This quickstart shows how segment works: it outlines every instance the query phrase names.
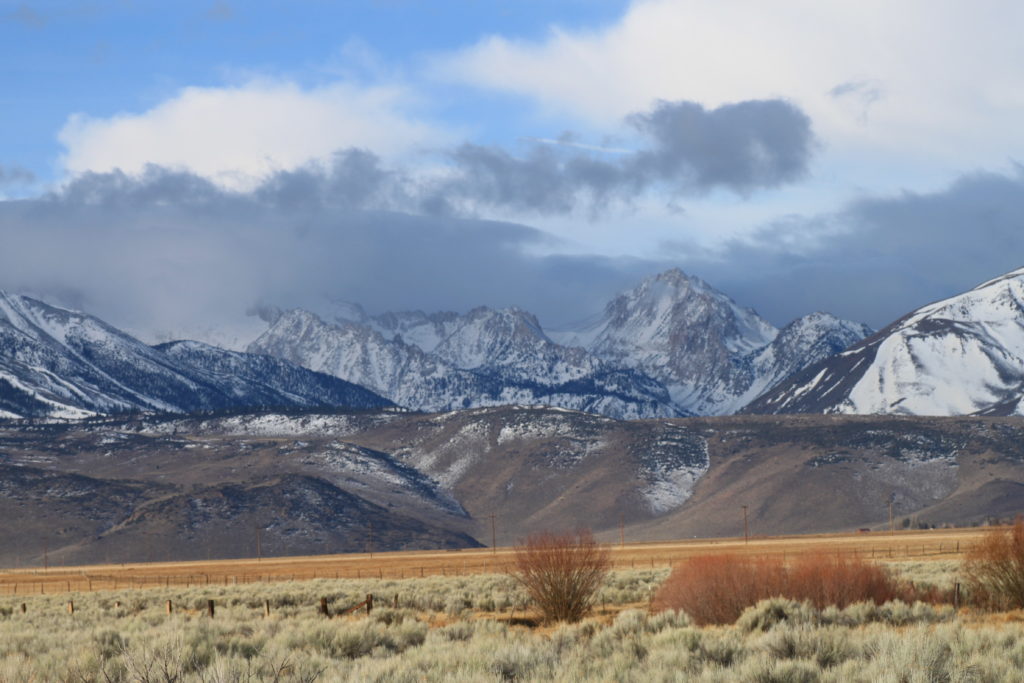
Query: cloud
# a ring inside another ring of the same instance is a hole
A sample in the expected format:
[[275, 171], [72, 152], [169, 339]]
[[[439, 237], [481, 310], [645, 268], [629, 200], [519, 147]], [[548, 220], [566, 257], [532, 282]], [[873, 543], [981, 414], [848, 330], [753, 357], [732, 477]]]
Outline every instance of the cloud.
[[6, 166], [0, 165], [0, 188], [12, 185], [27, 185], [35, 182], [36, 178], [34, 174], [29, 170], [18, 166]]
[[953, 294], [1021, 265], [1024, 241], [1024, 172], [968, 174], [941, 191], [859, 199], [830, 214], [786, 217], [716, 252], [667, 245], [658, 260], [612, 259], [593, 256], [536, 256], [537, 247], [550, 246], [551, 236], [525, 225], [442, 214], [424, 215], [402, 209], [422, 200], [403, 192], [409, 182], [366, 151], [346, 150], [327, 163], [276, 173], [250, 192], [232, 191], [189, 172], [150, 167], [141, 174], [84, 174], [59, 191], [38, 199], [0, 201], [0, 288], [30, 293], [91, 312], [156, 340], [207, 328], [246, 328], [243, 313], [254, 305], [321, 307], [326, 299], [354, 300], [376, 313], [388, 310], [466, 310], [476, 305], [519, 306], [537, 313], [546, 325], [560, 325], [596, 313], [612, 295], [634, 285], [642, 276], [679, 265], [780, 325], [809, 312], [822, 309], [879, 327], [923, 304]]
[[[120, 172], [83, 174], [58, 192], [36, 199], [0, 202], [0, 288], [39, 295], [48, 300], [84, 309], [154, 340], [210, 328], [247, 328], [243, 313], [255, 304], [318, 307], [328, 298], [357, 301], [372, 311], [418, 308], [426, 310], [464, 310], [480, 304], [528, 307], [548, 323], [565, 321], [600, 308], [604, 300], [648, 270], [650, 264], [589, 257], [534, 257], [523, 251], [550, 238], [524, 225], [447, 216], [427, 216], [377, 209], [392, 199], [373, 194], [389, 188], [388, 172], [380, 170], [374, 181], [375, 159], [363, 152], [350, 151], [337, 155], [329, 166], [278, 173], [250, 192], [230, 191], [193, 173], [152, 167], [135, 176]], [[347, 183], [355, 176], [369, 184], [360, 188]]]
[[[908, 0], [898, 3], [875, 0], [839, 3], [809, 3], [803, 0], [704, 2], [677, 0], [635, 0], [619, 19], [597, 28], [569, 29], [555, 27], [541, 39], [519, 39], [498, 35], [485, 37], [472, 46], [433, 58], [429, 69], [433, 78], [524, 97], [541, 113], [604, 127], [657, 98], [698, 101], [709, 107], [747, 99], [771, 99], [784, 95], [808, 114], [831, 151], [859, 159], [868, 150], [880, 154], [900, 153], [902, 161], [933, 168], [939, 163], [964, 170], [1003, 162], [1006, 149], [1024, 145], [1024, 130], [1018, 125], [1024, 100], [1024, 45], [1017, 30], [1024, 18], [1024, 5], [1013, 0], [984, 0], [978, 5], [946, 0]], [[869, 125], [864, 125], [864, 106], [850, 106], [850, 97], [833, 97], [836, 84], [870, 83], [856, 92], [860, 98], [885, 93], [884, 99], [874, 98]]]
[[120, 170], [136, 174], [149, 164], [192, 171], [234, 189], [254, 187], [260, 179], [278, 170], [295, 168], [324, 155], [325, 151], [357, 146], [369, 147], [385, 157], [399, 156], [420, 146], [441, 144], [450, 135], [440, 128], [416, 120], [405, 112], [415, 106], [410, 92], [398, 86], [365, 87], [339, 82], [308, 88], [286, 81], [255, 80], [233, 87], [190, 87], [143, 113], [94, 118], [81, 114], [71, 116], [58, 135], [66, 150], [61, 163], [69, 174]]
[[418, 197], [419, 208], [434, 212], [470, 212], [489, 207], [529, 215], [567, 214], [582, 209], [595, 216], [614, 204], [628, 205], [648, 193], [668, 201], [703, 194], [721, 188], [743, 195], [797, 181], [805, 175], [815, 146], [809, 118], [795, 106], [782, 100], [743, 101], [709, 110], [694, 102], [658, 102], [648, 111], [631, 114], [625, 121], [639, 137], [639, 149], [632, 151], [618, 148], [611, 152], [577, 142], [574, 135], [565, 134], [555, 146], [544, 140], [533, 141], [520, 157], [501, 147], [465, 143], [448, 152], [445, 173], [436, 178], [414, 179], [407, 173], [403, 177], [409, 189], [401, 193], [407, 198]]
[[[142, 115], [99, 120], [74, 117], [60, 134], [68, 148], [64, 166], [73, 173], [120, 171], [135, 175], [149, 165], [187, 170], [230, 189], [253, 189], [271, 193], [330, 192], [334, 202], [348, 196], [350, 205], [425, 212], [471, 214], [490, 209], [528, 215], [568, 214], [581, 209], [595, 216], [613, 204], [628, 205], [646, 193], [660, 193], [667, 201], [704, 194], [720, 188], [744, 195], [796, 181], [805, 175], [815, 146], [809, 118], [795, 106], [783, 100], [742, 101], [709, 110], [694, 102], [657, 102], [651, 109], [626, 116], [625, 129], [637, 140], [637, 149], [611, 152], [576, 142], [574, 134], [564, 134], [559, 145], [533, 140], [521, 156], [500, 147], [465, 143], [444, 151], [428, 175], [394, 163], [387, 171], [382, 158], [414, 145], [429, 129], [386, 118], [393, 96], [359, 92], [369, 103], [348, 98], [346, 85], [305, 92], [289, 84], [250, 85], [238, 90], [192, 88]], [[325, 159], [322, 145], [357, 140], [360, 150]]]
[[767, 226], [751, 239], [735, 242], [716, 254], [679, 254], [687, 267], [698, 272], [738, 300], [752, 305], [775, 321], [784, 321], [813, 310], [825, 310], [879, 327], [924, 304], [961, 292], [993, 277], [1024, 265], [1024, 170], [1019, 168], [1009, 173], [978, 173], [965, 175], [940, 191], [858, 199], [835, 213], [806, 217], [791, 217]]

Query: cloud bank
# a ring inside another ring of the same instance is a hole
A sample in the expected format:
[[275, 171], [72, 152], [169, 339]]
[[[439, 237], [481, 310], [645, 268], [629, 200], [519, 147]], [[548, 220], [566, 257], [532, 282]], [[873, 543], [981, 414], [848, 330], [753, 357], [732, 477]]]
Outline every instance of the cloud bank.
[[734, 242], [715, 255], [679, 254], [683, 261], [740, 301], [751, 303], [774, 320], [790, 318], [798, 311], [825, 310], [879, 327], [922, 305], [952, 295], [1024, 265], [1024, 171], [1019, 167], [1008, 173], [976, 173], [963, 176], [944, 189], [929, 193], [905, 192], [894, 196], [862, 198], [831, 214], [787, 219], [761, 229], [752, 239]]
[[940, 192], [862, 199], [832, 214], [793, 218], [763, 228], [752, 240], [737, 241], [717, 253], [666, 248], [664, 260], [611, 259], [586, 256], [532, 256], [528, 251], [551, 240], [544, 232], [519, 224], [448, 215], [419, 215], [382, 206], [409, 200], [387, 196], [399, 184], [364, 151], [339, 153], [332, 168], [276, 174], [251, 192], [233, 192], [195, 174], [152, 167], [138, 177], [119, 173], [83, 175], [60, 192], [36, 199], [0, 202], [0, 286], [92, 312], [153, 339], [242, 323], [242, 312], [257, 304], [320, 308], [328, 298], [355, 301], [378, 313], [387, 310], [465, 310], [476, 305], [519, 306], [537, 313], [545, 325], [559, 325], [596, 313], [611, 296], [635, 284], [642, 277], [674, 265], [696, 274], [780, 325], [814, 310], [825, 310], [879, 327], [917, 306], [962, 290], [1021, 265], [1024, 240], [1024, 171], [967, 175]]

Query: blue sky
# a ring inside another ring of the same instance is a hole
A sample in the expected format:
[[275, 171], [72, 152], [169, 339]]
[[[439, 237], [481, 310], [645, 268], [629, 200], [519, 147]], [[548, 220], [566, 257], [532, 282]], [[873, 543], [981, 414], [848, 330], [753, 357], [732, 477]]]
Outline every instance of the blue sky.
[[254, 304], [315, 307], [330, 299], [357, 300], [373, 312], [405, 308], [464, 310], [474, 305], [523, 306], [556, 326], [592, 314], [608, 297], [646, 275], [674, 265], [701, 276], [779, 325], [817, 309], [880, 326], [906, 311], [1022, 265], [1024, 215], [1024, 46], [1018, 38], [1024, 7], [1008, 0], [928, 0], [839, 2], [726, 0], [532, 0], [197, 2], [67, 2], [0, 2], [0, 287], [89, 310], [151, 339], [190, 334], [244, 318]]
[[[625, 2], [605, 0], [347, 0], [343, 2], [308, 0], [268, 2], [81, 2], [64, 0], [53, 2], [0, 2], [0, 45], [4, 112], [0, 143], [6, 162], [32, 171], [44, 184], [61, 179], [58, 159], [63, 151], [56, 135], [73, 112], [100, 118], [146, 110], [187, 86], [218, 87], [254, 75], [278, 77], [309, 86], [347, 76], [362, 81], [373, 80], [375, 67], [414, 79], [421, 57], [473, 43], [483, 35], [502, 32], [531, 39], [543, 38], [553, 24], [578, 27], [601, 26], [622, 13]], [[463, 97], [453, 88], [439, 89], [428, 114], [477, 129], [482, 139], [506, 139], [515, 134], [500, 97]]]

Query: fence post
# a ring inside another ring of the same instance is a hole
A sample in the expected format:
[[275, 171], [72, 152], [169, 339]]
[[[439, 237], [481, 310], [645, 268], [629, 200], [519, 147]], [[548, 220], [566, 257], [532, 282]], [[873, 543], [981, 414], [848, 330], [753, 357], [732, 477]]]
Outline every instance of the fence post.
[[366, 609], [368, 616], [372, 610], [373, 606], [373, 594], [367, 594], [366, 599]]
[[207, 601], [207, 606], [208, 616], [212, 619], [215, 615], [215, 602], [212, 598]]
[[166, 614], [171, 615], [173, 611], [173, 605], [171, 600], [167, 600], [166, 603]]
[[328, 602], [326, 597], [321, 597], [320, 602], [319, 613], [324, 616], [329, 617]]
[[270, 600], [265, 600], [264, 603], [264, 615], [265, 617], [269, 617], [271, 612], [270, 604]]
[[397, 593], [394, 596], [393, 605], [394, 609], [398, 609], [399, 605], [399, 597]]
[[953, 602], [954, 610], [958, 610], [960, 602], [960, 583], [956, 582], [954, 586], [954, 591]]
[[67, 606], [68, 615], [69, 614], [74, 614], [74, 605], [73, 601], [68, 601]]
[[26, 603], [21, 603], [20, 607], [22, 615], [23, 613], [24, 615], [27, 611], [27, 607]]

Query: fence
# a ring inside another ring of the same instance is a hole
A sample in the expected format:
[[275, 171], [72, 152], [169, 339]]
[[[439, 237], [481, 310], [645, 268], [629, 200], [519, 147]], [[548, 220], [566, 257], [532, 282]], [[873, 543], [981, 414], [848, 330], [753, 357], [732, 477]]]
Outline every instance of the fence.
[[[332, 567], [303, 567], [298, 564], [292, 572], [273, 569], [259, 573], [231, 573], [219, 572], [154, 574], [152, 568], [140, 565], [117, 572], [83, 571], [73, 574], [56, 569], [21, 570], [0, 576], [0, 595], [11, 596], [155, 588], [187, 588], [217, 585], [223, 586], [319, 579], [397, 579], [438, 576], [460, 576], [491, 573], [506, 573], [514, 568], [512, 555], [506, 551], [498, 557], [474, 558], [479, 560], [425, 562], [419, 565], [406, 563], [400, 565], [384, 563], [373, 565], [365, 559], [355, 566], [351, 560]], [[826, 552], [863, 559], [886, 560], [917, 558], [957, 557], [962, 554], [960, 540], [928, 543], [861, 543], [858, 547], [831, 549], [823, 545], [808, 544], [772, 550], [758, 544], [729, 546], [727, 550], [734, 552], [791, 557], [803, 554]], [[667, 568], [692, 555], [725, 551], [714, 546], [704, 546], [691, 552], [668, 551], [661, 554], [631, 548], [627, 551], [613, 546], [611, 562], [614, 570]]]

